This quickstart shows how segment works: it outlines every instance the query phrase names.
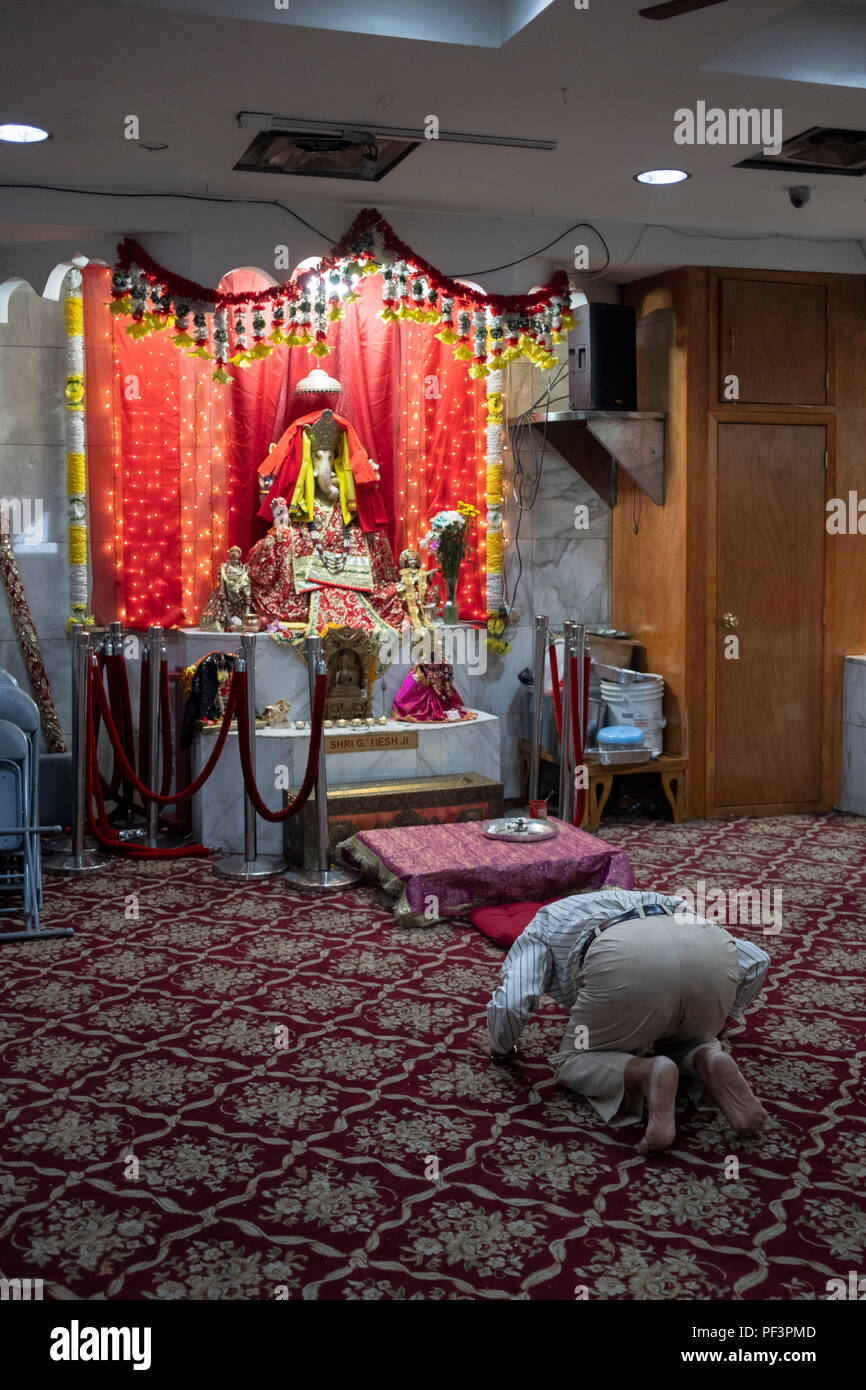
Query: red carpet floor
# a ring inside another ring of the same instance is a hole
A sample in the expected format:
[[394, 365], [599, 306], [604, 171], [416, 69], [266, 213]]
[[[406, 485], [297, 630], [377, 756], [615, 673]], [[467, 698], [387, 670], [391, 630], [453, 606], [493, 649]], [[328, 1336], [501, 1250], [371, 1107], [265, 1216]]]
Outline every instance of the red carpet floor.
[[484, 1054], [483, 1012], [503, 954], [468, 926], [398, 930], [372, 888], [312, 901], [276, 883], [245, 890], [216, 880], [203, 863], [120, 865], [93, 879], [47, 882], [45, 925], [75, 921], [74, 939], [1, 947], [0, 1057], [3, 1091], [0, 1173], [0, 1275], [43, 1278], [46, 1298], [395, 1300], [484, 1299], [604, 1299], [825, 1299], [827, 1280], [863, 1266], [866, 1111], [863, 1099], [866, 824], [837, 815], [704, 824], [613, 826], [605, 835], [628, 848], [640, 886], [671, 890], [707, 885], [782, 890], [782, 935], [761, 938], [773, 959], [767, 988], [731, 1045], [772, 1118], [763, 1138], [738, 1142], [719, 1115], [682, 1110], [675, 1149], [648, 1161], [634, 1152], [639, 1130], [610, 1130], [553, 1081], [546, 1056], [557, 1047], [566, 1017], [549, 999], [525, 1033], [521, 1061], [511, 1069], [493, 1066]]

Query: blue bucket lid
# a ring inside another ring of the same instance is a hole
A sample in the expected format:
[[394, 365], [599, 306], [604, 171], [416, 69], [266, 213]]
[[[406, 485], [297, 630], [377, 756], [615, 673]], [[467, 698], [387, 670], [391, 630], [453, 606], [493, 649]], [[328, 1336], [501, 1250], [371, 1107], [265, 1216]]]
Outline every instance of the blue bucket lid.
[[629, 747], [642, 745], [644, 741], [644, 730], [633, 725], [614, 725], [599, 729], [597, 737], [599, 746], [610, 746]]

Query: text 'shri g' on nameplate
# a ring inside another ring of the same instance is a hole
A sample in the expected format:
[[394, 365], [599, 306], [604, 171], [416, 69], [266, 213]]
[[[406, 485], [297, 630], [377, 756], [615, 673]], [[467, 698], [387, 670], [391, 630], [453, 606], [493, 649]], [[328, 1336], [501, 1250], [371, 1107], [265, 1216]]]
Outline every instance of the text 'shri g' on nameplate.
[[416, 730], [395, 731], [325, 734], [325, 748], [327, 753], [344, 753], [411, 749], [418, 747], [418, 734]]

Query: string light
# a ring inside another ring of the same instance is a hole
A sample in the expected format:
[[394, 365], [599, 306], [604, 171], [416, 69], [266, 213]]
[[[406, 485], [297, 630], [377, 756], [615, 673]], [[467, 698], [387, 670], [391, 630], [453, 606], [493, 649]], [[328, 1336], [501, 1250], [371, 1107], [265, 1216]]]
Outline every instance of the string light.
[[[121, 619], [142, 627], [153, 621], [193, 625], [229, 543], [249, 544], [248, 533], [239, 534], [240, 508], [231, 391], [211, 382], [211, 362], [181, 355], [166, 335], [154, 334], [145, 342], [132, 343], [117, 317], [106, 336], [114, 361], [114, 383], [104, 388], [102, 408], [114, 416], [114, 488], [105, 498], [105, 516], [113, 518], [114, 541], [104, 545], [106, 555], [113, 549], [122, 598]], [[428, 326], [406, 321], [392, 330], [405, 333], [395, 468], [398, 551], [408, 545], [416, 549], [436, 510], [455, 508], [459, 500], [473, 503], [481, 513], [472, 534], [477, 566], [464, 565], [458, 598], [468, 617], [483, 620], [486, 589], [486, 464], [483, 383], [472, 381]], [[125, 398], [123, 375], [139, 375], [140, 397]], [[339, 323], [330, 325], [339, 346]], [[439, 389], [425, 390], [431, 377]]]

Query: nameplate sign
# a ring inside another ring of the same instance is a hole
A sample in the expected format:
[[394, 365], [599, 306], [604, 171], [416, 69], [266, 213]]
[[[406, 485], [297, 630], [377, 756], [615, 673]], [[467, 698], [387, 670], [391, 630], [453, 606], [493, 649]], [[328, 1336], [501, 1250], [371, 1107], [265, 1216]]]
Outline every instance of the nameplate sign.
[[393, 731], [325, 734], [325, 748], [327, 753], [344, 753], [399, 750], [418, 748], [418, 732], [413, 730]]

